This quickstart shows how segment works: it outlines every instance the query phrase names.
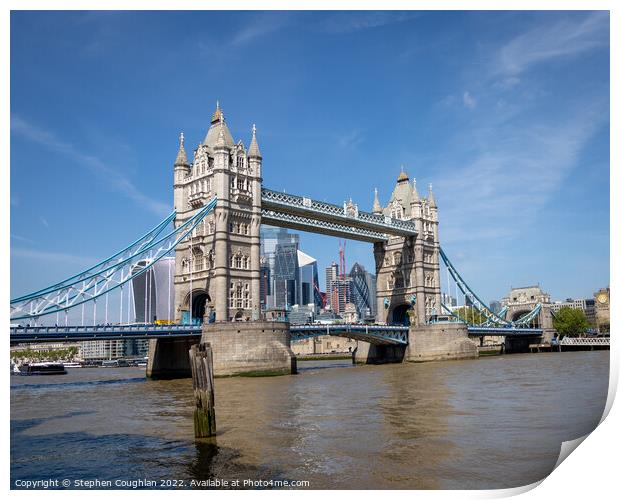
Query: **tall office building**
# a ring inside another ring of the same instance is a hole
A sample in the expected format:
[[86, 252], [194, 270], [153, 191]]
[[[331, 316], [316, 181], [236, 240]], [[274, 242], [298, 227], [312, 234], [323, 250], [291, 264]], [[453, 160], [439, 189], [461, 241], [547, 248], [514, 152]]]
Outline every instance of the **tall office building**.
[[297, 250], [297, 257], [299, 272], [299, 282], [297, 299], [296, 303], [303, 306], [313, 304], [320, 309], [322, 303], [322, 299], [319, 288], [318, 267], [316, 259], [299, 250]]
[[322, 302], [319, 290], [318, 271], [316, 259], [306, 254], [299, 249], [299, 235], [290, 233], [284, 228], [263, 227], [261, 231], [261, 305], [263, 310], [282, 309], [291, 309], [293, 305], [304, 305], [315, 304], [320, 307]]
[[153, 264], [146, 272], [140, 272], [152, 262], [148, 259], [137, 262], [131, 269], [132, 277], [131, 283], [135, 314], [135, 323], [153, 323], [157, 321], [174, 322], [174, 289], [175, 257], [164, 257]]
[[346, 307], [351, 301], [351, 279], [348, 277], [339, 277], [331, 283], [331, 290], [328, 296], [332, 310], [337, 314], [341, 315], [344, 314]]
[[339, 266], [336, 262], [332, 262], [330, 266], [326, 268], [325, 291], [327, 298], [327, 306], [331, 307], [333, 311], [334, 308], [332, 304], [332, 289], [334, 288], [333, 283], [337, 282], [339, 278]]
[[[174, 293], [175, 257], [165, 257], [155, 262], [148, 270], [141, 272], [152, 262], [148, 260], [139, 261], [131, 269], [132, 277], [129, 298], [133, 300], [133, 321], [137, 323], [174, 322]], [[87, 341], [82, 343], [82, 352], [85, 360], [96, 360], [113, 359], [125, 357], [142, 357], [148, 355], [148, 340], [138, 339], [124, 340]]]
[[350, 300], [356, 307], [359, 319], [362, 320], [369, 318], [375, 318], [377, 305], [376, 302], [376, 277], [372, 274], [366, 271], [364, 267], [356, 262], [351, 269], [349, 274], [350, 284]]

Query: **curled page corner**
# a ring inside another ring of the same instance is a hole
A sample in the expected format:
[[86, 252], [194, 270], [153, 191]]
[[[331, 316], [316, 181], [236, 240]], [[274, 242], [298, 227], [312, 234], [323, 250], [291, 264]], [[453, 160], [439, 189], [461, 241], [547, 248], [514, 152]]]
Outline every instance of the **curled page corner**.
[[491, 490], [484, 493], [489, 493], [488, 497], [485, 495], [481, 498], [505, 498], [520, 495], [534, 489], [544, 482], [573, 451], [591, 434], [589, 433], [574, 440], [562, 442], [558, 458], [551, 472], [539, 480], [529, 484], [517, 487], [497, 490]]
[[559, 455], [553, 470], [557, 469], [560, 464], [590, 435], [589, 433], [570, 441], [566, 441], [562, 442], [562, 443]]

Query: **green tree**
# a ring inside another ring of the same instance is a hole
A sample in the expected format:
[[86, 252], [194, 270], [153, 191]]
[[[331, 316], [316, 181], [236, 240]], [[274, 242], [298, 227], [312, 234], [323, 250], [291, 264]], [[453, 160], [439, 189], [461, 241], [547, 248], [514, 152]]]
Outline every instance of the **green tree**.
[[483, 312], [473, 307], [469, 306], [463, 306], [453, 310], [453, 313], [459, 317], [463, 321], [471, 325], [479, 325], [483, 323], [488, 319], [487, 315]]
[[554, 327], [558, 332], [561, 338], [565, 336], [574, 337], [586, 331], [590, 326], [583, 310], [579, 309], [574, 309], [567, 307], [561, 307], [555, 314], [553, 321]]

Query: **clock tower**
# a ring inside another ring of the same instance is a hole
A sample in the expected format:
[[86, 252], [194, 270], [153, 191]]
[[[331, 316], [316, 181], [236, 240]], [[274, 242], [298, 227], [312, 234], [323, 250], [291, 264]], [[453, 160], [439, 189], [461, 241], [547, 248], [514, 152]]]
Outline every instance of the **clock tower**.
[[600, 333], [609, 333], [610, 329], [610, 290], [608, 286], [607, 288], [602, 288], [594, 294], [595, 300], [595, 314], [597, 327]]

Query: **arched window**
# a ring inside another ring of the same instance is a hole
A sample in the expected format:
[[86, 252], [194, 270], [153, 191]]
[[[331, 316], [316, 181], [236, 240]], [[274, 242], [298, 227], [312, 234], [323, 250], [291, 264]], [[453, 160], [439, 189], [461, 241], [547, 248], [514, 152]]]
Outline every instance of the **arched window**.
[[399, 273], [396, 273], [394, 287], [397, 288], [403, 288], [404, 284], [404, 280], [403, 275], [401, 272], [397, 272]]
[[400, 252], [395, 252], [394, 257], [394, 264], [396, 265], [400, 265], [402, 262], [402, 253]]

